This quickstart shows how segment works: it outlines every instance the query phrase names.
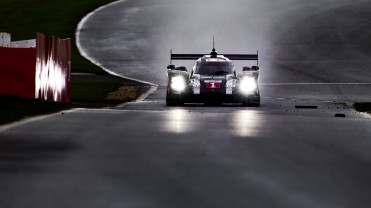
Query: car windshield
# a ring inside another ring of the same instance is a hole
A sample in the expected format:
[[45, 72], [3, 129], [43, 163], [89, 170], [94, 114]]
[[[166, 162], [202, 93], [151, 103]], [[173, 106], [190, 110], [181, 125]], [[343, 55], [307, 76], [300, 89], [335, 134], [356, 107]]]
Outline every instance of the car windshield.
[[227, 62], [201, 62], [197, 65], [195, 73], [198, 74], [217, 75], [222, 75], [231, 74], [232, 72], [232, 67], [231, 63]]

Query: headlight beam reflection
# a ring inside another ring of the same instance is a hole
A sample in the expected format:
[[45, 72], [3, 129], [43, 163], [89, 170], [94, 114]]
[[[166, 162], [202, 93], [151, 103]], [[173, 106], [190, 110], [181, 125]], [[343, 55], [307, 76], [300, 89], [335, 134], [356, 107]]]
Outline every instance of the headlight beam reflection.
[[182, 134], [180, 133], [185, 133], [189, 131], [191, 127], [190, 124], [190, 116], [188, 111], [180, 109], [176, 109], [168, 111], [167, 111], [165, 117], [166, 115], [165, 126], [166, 131], [173, 133]]
[[232, 118], [231, 125], [232, 123], [232, 133], [240, 137], [252, 137], [257, 135], [259, 130], [258, 128], [260, 125], [260, 118], [256, 111], [249, 110], [241, 110], [233, 113]]

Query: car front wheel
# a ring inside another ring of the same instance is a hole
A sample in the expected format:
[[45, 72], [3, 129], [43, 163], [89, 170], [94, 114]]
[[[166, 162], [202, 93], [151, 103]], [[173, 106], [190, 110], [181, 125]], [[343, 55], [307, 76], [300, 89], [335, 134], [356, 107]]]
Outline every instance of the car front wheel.
[[254, 107], [259, 107], [260, 105], [260, 95], [253, 95], [255, 96], [251, 96], [244, 98], [244, 99], [242, 103], [243, 103], [243, 106]]
[[166, 105], [169, 106], [179, 106], [185, 104], [182, 101], [181, 97], [179, 96], [181, 95], [175, 95], [170, 92], [167, 92], [166, 97]]

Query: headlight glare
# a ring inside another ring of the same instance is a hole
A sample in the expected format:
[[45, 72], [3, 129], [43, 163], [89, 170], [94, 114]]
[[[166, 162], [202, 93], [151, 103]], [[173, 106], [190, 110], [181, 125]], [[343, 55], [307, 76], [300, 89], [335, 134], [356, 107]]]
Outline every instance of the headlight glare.
[[254, 92], [257, 88], [257, 84], [254, 78], [250, 77], [246, 77], [244, 78], [240, 81], [239, 86], [240, 91], [244, 94], [249, 94]]
[[170, 87], [174, 90], [180, 92], [184, 90], [185, 90], [186, 86], [185, 79], [181, 76], [175, 76], [171, 78], [171, 82]]

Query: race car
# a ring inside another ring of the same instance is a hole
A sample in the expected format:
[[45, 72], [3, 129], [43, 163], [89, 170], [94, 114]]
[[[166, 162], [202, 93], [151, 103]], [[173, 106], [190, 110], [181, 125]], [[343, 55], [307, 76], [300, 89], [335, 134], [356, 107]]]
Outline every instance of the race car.
[[[252, 106], [256, 107], [260, 105], [260, 96], [258, 80], [259, 76], [259, 66], [243, 67], [242, 72], [238, 74], [231, 60], [256, 60], [258, 65], [258, 52], [255, 54], [229, 54], [219, 55], [213, 47], [211, 54], [206, 55], [202, 54], [174, 54], [170, 51], [170, 65], [167, 66], [167, 77], [166, 104], [169, 106], [178, 106], [187, 103], [219, 104], [230, 103], [241, 104], [245, 106]], [[172, 60], [197, 60], [193, 66], [190, 75], [185, 66], [176, 66], [172, 64]]]

